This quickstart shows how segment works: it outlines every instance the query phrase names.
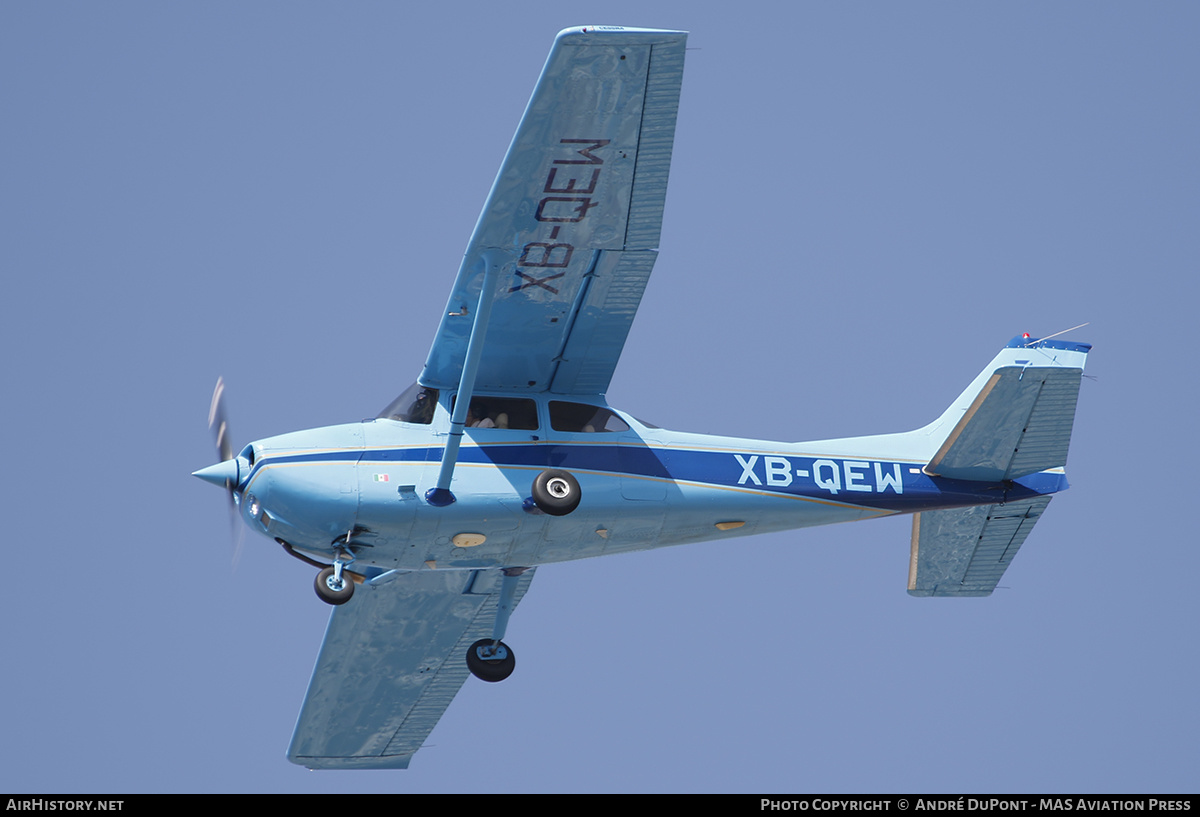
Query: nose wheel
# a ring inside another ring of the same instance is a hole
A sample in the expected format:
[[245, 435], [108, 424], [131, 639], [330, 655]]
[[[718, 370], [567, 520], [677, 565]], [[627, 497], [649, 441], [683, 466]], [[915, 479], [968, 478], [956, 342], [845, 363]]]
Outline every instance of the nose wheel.
[[466, 657], [467, 667], [473, 675], [486, 682], [499, 682], [509, 677], [515, 669], [515, 657], [513, 651], [504, 642], [486, 638], [477, 641], [469, 647]]
[[320, 571], [315, 579], [314, 586], [316, 593], [321, 600], [331, 605], [341, 605], [350, 600], [354, 592], [354, 583], [341, 569], [341, 564], [336, 564]]

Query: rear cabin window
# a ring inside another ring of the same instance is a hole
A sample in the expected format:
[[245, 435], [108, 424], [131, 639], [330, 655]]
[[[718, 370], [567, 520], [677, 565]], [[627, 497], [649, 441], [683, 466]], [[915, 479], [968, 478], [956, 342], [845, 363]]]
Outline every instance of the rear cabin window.
[[549, 405], [551, 425], [555, 431], [578, 433], [595, 433], [628, 431], [629, 427], [617, 414], [607, 408], [590, 405], [560, 401], [551, 401]]
[[[481, 396], [473, 396], [471, 400], [466, 425], [473, 428], [489, 428], [519, 430], [538, 430], [538, 420], [536, 402], [530, 399]], [[451, 404], [452, 414], [456, 397]]]

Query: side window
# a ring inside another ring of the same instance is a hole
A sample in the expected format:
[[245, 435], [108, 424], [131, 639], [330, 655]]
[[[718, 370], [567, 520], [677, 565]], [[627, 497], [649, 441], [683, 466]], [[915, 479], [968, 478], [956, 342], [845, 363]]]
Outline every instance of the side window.
[[616, 414], [609, 409], [591, 405], [552, 400], [549, 405], [552, 428], [556, 431], [582, 433], [620, 432], [629, 430], [629, 426]]
[[411, 423], [424, 424], [431, 424], [439, 394], [437, 389], [424, 387], [419, 384], [413, 384], [377, 415], [377, 419], [388, 419]]
[[[466, 426], [474, 428], [491, 428], [517, 430], [538, 430], [538, 421], [537, 410], [535, 401], [523, 398], [507, 398], [476, 395], [472, 397], [468, 412]], [[454, 408], [456, 397], [452, 399], [451, 412]]]

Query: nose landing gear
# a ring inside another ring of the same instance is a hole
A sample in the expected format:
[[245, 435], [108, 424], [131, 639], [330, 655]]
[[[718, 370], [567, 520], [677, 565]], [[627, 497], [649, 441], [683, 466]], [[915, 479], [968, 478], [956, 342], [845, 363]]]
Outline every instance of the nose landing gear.
[[[354, 592], [354, 583], [349, 574], [344, 568], [356, 559], [354, 554], [339, 548], [336, 552], [333, 564], [320, 570], [313, 585], [316, 593], [321, 600], [331, 605], [341, 605], [350, 600]], [[347, 534], [346, 539], [349, 540], [351, 534]]]
[[354, 583], [341, 569], [341, 564], [336, 562], [334, 566], [327, 567], [320, 571], [315, 579], [314, 586], [316, 593], [321, 600], [331, 605], [341, 605], [350, 600], [354, 592]]

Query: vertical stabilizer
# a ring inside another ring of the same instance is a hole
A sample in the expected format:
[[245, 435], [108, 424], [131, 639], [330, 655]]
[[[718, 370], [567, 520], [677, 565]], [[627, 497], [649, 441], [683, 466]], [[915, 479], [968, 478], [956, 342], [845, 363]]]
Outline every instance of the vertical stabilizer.
[[972, 382], [937, 420], [911, 434], [925, 439], [935, 450], [925, 471], [932, 475], [980, 481], [1001, 481], [1065, 465], [1080, 381], [1090, 344], [1018, 337], [1013, 339]]

